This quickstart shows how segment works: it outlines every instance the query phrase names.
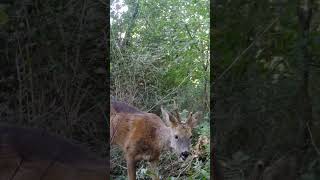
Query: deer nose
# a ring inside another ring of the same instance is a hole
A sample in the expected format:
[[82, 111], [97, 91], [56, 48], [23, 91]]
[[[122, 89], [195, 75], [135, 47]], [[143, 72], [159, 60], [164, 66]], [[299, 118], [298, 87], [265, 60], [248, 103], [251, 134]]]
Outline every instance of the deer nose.
[[183, 160], [187, 159], [187, 157], [188, 157], [190, 153], [187, 151], [185, 151], [181, 153], [181, 156]]

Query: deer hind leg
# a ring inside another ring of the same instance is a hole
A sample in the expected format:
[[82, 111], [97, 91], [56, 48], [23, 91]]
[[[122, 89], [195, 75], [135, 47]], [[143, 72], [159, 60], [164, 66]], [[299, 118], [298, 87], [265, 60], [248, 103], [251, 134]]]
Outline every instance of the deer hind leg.
[[128, 180], [136, 180], [136, 161], [132, 158], [127, 156], [126, 160], [127, 162], [127, 166]]
[[160, 180], [159, 176], [158, 161], [152, 161], [150, 162], [150, 166], [152, 173], [152, 180]]

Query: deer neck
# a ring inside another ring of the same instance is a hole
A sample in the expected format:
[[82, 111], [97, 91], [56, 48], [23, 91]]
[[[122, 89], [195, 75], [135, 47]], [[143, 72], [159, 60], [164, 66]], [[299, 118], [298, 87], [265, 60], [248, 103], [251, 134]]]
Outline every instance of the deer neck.
[[158, 136], [160, 139], [160, 144], [161, 150], [168, 151], [166, 150], [170, 150], [171, 138], [172, 135], [170, 134], [172, 133], [170, 128], [166, 126], [162, 126], [162, 127], [158, 129], [159, 136]]

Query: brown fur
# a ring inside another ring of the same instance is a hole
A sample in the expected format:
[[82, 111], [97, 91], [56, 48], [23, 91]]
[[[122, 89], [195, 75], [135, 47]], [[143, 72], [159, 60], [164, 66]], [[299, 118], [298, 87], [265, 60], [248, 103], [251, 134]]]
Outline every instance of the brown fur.
[[[136, 180], [136, 163], [141, 160], [148, 160], [154, 169], [159, 159], [161, 151], [169, 147], [169, 138], [173, 137], [170, 133], [171, 131], [177, 133], [181, 139], [180, 145], [188, 143], [191, 136], [191, 130], [197, 122], [198, 112], [194, 119], [191, 114], [188, 123], [183, 124], [177, 118], [165, 112], [167, 125], [155, 114], [143, 112], [127, 104], [119, 102], [112, 102], [110, 109], [111, 113], [110, 120], [110, 131], [111, 143], [119, 145], [124, 152], [127, 163], [128, 174], [129, 180]], [[157, 180], [160, 178], [156, 175], [153, 179]]]
[[2, 125], [0, 129], [0, 180], [9, 179], [13, 177], [14, 180], [32, 180], [36, 179], [51, 180], [57, 179], [66, 180], [80, 179], [81, 180], [93, 180], [108, 179], [106, 171], [107, 171], [107, 160], [102, 160], [92, 155], [83, 147], [70, 142], [61, 137], [51, 135], [41, 130]]
[[[118, 113], [111, 123], [111, 136], [116, 129], [116, 134], [113, 141], [123, 149], [125, 150], [127, 155], [132, 155], [134, 160], [143, 160], [142, 156], [139, 154], [144, 152], [147, 154], [152, 155], [160, 153], [158, 152], [153, 152], [158, 150], [153, 149], [150, 147], [154, 145], [158, 146], [157, 141], [159, 141], [156, 136], [155, 132], [158, 126], [162, 126], [164, 125], [160, 119], [160, 118], [152, 114], [144, 113], [146, 114], [134, 114]], [[154, 159], [153, 155], [150, 159]], [[147, 152], [145, 152], [149, 149], [151, 149]]]
[[112, 106], [110, 107], [114, 108], [115, 111], [119, 113], [143, 113], [143, 112], [134, 107], [131, 106], [125, 103], [117, 101], [112, 101], [111, 104], [112, 102]]

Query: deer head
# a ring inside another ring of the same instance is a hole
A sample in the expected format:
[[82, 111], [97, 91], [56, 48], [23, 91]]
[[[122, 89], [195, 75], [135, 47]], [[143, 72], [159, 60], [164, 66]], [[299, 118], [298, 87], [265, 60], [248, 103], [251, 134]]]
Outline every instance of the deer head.
[[193, 114], [190, 112], [185, 122], [182, 122], [179, 114], [177, 110], [175, 110], [175, 115], [172, 114], [167, 111], [161, 107], [162, 115], [164, 121], [168, 128], [170, 133], [167, 135], [169, 138], [169, 145], [182, 160], [186, 160], [190, 153], [191, 143], [192, 129], [196, 126], [200, 119], [200, 112]]

